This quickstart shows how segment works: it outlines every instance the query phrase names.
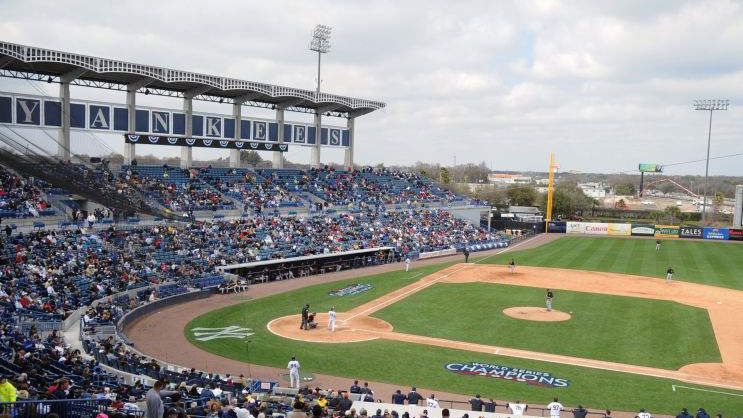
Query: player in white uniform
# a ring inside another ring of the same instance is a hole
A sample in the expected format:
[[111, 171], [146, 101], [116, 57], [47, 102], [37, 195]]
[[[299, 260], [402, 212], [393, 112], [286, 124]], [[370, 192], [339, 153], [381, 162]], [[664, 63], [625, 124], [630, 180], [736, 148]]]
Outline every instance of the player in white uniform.
[[336, 331], [335, 330], [336, 322], [336, 312], [333, 306], [331, 308], [328, 313], [328, 329], [332, 332]]
[[289, 372], [290, 380], [290, 386], [294, 388], [299, 389], [299, 373], [300, 365], [298, 361], [296, 360], [295, 356], [293, 356], [287, 366]]
[[408, 272], [410, 268], [411, 261], [410, 257], [406, 257], [404, 261], [405, 265], [405, 271]]
[[555, 397], [553, 401], [547, 405], [547, 409], [549, 410], [550, 416], [552, 418], [558, 418], [560, 417], [560, 413], [563, 409], [564, 411], [564, 406], [559, 402], [557, 397]]
[[439, 404], [437, 400], [435, 398], [434, 394], [431, 394], [429, 398], [426, 399], [426, 407], [429, 408], [439, 408]]
[[637, 418], [652, 418], [652, 415], [643, 408], [642, 408], [637, 415]]
[[519, 416], [523, 415], [528, 408], [529, 407], [525, 404], [521, 403], [521, 401], [516, 401], [516, 403], [509, 403], [507, 404], [511, 411], [513, 416]]

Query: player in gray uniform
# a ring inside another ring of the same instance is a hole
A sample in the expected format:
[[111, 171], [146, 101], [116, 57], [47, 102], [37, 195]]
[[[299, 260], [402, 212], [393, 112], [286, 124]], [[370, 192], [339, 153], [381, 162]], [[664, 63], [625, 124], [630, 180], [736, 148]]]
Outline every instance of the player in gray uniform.
[[548, 312], [552, 310], [552, 304], [554, 296], [554, 293], [549, 289], [547, 289], [546, 294], [546, 307]]

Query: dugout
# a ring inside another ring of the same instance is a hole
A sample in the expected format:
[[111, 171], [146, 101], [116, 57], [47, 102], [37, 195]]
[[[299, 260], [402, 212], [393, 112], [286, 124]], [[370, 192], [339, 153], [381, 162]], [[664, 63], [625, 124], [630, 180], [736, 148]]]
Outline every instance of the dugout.
[[393, 247], [377, 247], [366, 249], [345, 251], [340, 253], [320, 254], [280, 259], [276, 259], [229, 265], [216, 267], [216, 271], [234, 274], [246, 280], [250, 283], [257, 283], [294, 278], [358, 268], [391, 263], [401, 261], [400, 256], [395, 252]]

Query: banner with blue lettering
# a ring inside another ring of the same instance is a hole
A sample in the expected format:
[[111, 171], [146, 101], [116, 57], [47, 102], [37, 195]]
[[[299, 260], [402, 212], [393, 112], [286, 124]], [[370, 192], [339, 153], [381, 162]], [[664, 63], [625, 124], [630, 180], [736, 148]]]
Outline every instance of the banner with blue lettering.
[[710, 240], [729, 240], [729, 232], [728, 228], [720, 228], [704, 227], [702, 231], [702, 238]]
[[[61, 100], [57, 97], [26, 95], [0, 92], [0, 123], [29, 127], [60, 128], [65, 117], [69, 117], [71, 129], [100, 132], [125, 133], [130, 131], [129, 111], [125, 104], [74, 100], [70, 105], [69, 115], [62, 114]], [[192, 138], [205, 138], [219, 141], [238, 139], [251, 142], [278, 142], [279, 126], [276, 120], [246, 117], [239, 121], [240, 137], [236, 139], [238, 126], [236, 118], [232, 115], [221, 115], [194, 112], [192, 116]], [[135, 132], [143, 136], [186, 136], [186, 116], [183, 110], [168, 109], [149, 107], [137, 107], [134, 117]], [[318, 140], [323, 147], [350, 147], [353, 140], [349, 129], [343, 127], [323, 125], [318, 139], [315, 127], [306, 123], [285, 121], [283, 131], [283, 139], [285, 143], [291, 143], [303, 146], [315, 146]]]

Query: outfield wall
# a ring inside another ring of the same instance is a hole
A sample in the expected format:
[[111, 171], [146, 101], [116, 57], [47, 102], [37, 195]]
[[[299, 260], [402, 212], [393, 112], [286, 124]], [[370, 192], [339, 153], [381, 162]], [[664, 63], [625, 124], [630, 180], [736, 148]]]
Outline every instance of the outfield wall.
[[743, 241], [743, 229], [677, 225], [634, 223], [612, 223], [565, 221], [554, 221], [549, 223], [549, 232], [558, 233], [605, 236], [641, 236], [661, 238], [689, 238], [711, 240], [736, 240]]

